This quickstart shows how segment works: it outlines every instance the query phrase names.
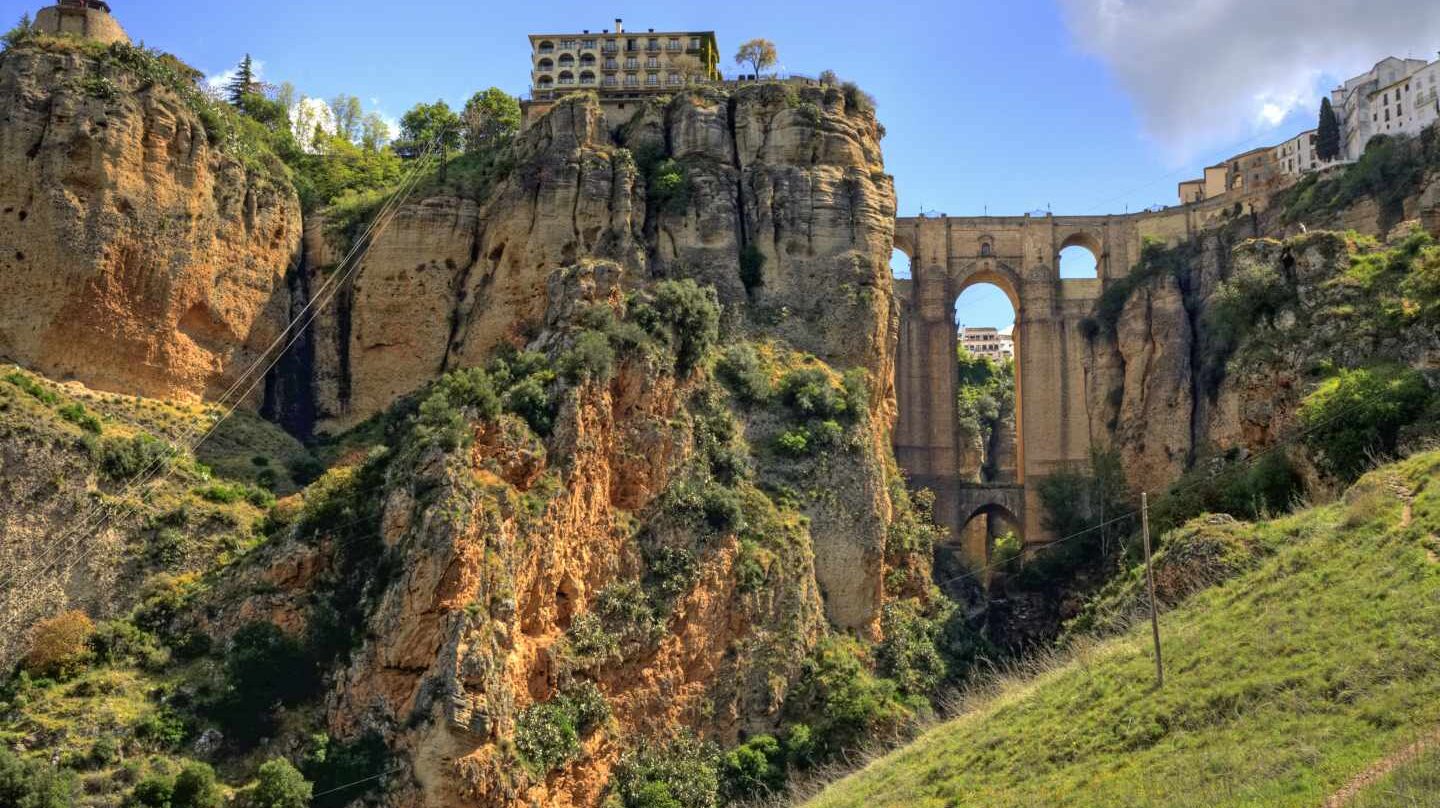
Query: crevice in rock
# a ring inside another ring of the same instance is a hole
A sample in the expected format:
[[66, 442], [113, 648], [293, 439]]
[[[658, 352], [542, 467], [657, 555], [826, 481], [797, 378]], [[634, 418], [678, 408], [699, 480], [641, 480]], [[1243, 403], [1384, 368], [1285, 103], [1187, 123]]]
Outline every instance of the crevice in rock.
[[[313, 437], [317, 408], [314, 384], [315, 370], [315, 354], [313, 338], [314, 318], [306, 322], [280, 357], [267, 373], [260, 416], [278, 424], [299, 440], [308, 441]], [[302, 245], [285, 278], [289, 299], [289, 318], [292, 323], [305, 312], [310, 300], [309, 269], [305, 251]]]
[[459, 272], [452, 281], [452, 303], [447, 341], [438, 372], [443, 374], [451, 370], [451, 357], [461, 344], [461, 335], [469, 321], [469, 314], [473, 307], [466, 308], [469, 280], [475, 268], [481, 260], [481, 247], [484, 231], [483, 227], [477, 226], [473, 233], [469, 253], [468, 263]]

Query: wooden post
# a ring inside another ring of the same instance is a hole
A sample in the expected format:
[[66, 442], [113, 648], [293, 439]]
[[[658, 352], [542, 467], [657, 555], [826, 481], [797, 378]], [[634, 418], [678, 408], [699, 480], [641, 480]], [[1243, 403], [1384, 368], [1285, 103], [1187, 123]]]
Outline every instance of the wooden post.
[[1151, 545], [1148, 518], [1148, 495], [1142, 491], [1142, 532], [1147, 584], [1154, 648], [1157, 682], [1157, 688], [1163, 687], [1163, 668], [1156, 598], [1151, 557]]

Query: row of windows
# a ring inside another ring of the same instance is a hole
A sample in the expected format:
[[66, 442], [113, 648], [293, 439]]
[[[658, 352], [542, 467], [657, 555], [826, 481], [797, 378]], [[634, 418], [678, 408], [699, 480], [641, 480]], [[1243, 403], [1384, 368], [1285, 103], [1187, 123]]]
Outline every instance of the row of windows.
[[[558, 62], [560, 69], [573, 69], [577, 61], [567, 54], [560, 57]], [[578, 65], [582, 68], [594, 68], [597, 61], [594, 56], [587, 54], [580, 57]], [[548, 71], [554, 68], [555, 62], [547, 57], [539, 60], [536, 68], [541, 71]], [[639, 60], [634, 57], [630, 57], [625, 60], [624, 67], [628, 70], [635, 70], [640, 68]], [[653, 56], [646, 59], [644, 67], [648, 69], [659, 69], [661, 60]], [[619, 70], [619, 61], [613, 58], [606, 58], [604, 62], [604, 70]]]
[[[537, 87], [544, 89], [556, 85], [573, 85], [578, 82], [571, 72], [562, 72], [554, 79], [547, 75], [542, 76], [536, 81]], [[578, 85], [593, 85], [596, 80], [595, 74], [587, 71], [579, 74]], [[648, 73], [644, 79], [644, 86], [651, 87], [661, 86], [660, 76], [656, 73]], [[685, 83], [680, 73], [670, 73], [666, 78], [666, 86], [679, 86]], [[634, 74], [626, 74], [623, 83], [627, 87], [641, 87], [640, 77]], [[603, 78], [600, 85], [610, 87], [621, 85], [617, 76], [610, 75]]]
[[[579, 50], [597, 50], [598, 39], [594, 38], [578, 39]], [[664, 46], [664, 50], [675, 51], [683, 50], [680, 37], [669, 37]], [[549, 40], [543, 40], [537, 44], [537, 50], [541, 53], [553, 53], [556, 49], [555, 43]], [[644, 49], [650, 51], [662, 50], [660, 38], [651, 37], [646, 40]], [[559, 50], [577, 50], [577, 39], [560, 39]], [[619, 51], [619, 42], [615, 39], [605, 39], [602, 48], [607, 52]], [[624, 50], [631, 52], [641, 50], [638, 38], [627, 38]], [[701, 36], [690, 37], [689, 44], [690, 49], [697, 50], [701, 48]]]

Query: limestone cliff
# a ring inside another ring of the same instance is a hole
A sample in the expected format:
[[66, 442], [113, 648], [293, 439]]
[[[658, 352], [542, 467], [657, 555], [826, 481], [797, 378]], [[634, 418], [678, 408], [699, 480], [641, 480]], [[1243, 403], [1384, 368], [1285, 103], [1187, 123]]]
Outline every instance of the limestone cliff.
[[[104, 49], [91, 43], [60, 41], [58, 45], [13, 47], [0, 54], [0, 252], [0, 354], [58, 379], [76, 379], [99, 389], [173, 399], [214, 398], [230, 386], [285, 325], [289, 305], [284, 276], [298, 253], [301, 230], [299, 202], [284, 175], [248, 167], [244, 160], [215, 145], [221, 133], [208, 127], [188, 98], [163, 81], [132, 69], [139, 63], [175, 74], [188, 68], [121, 43]], [[247, 401], [258, 408], [259, 389]]]

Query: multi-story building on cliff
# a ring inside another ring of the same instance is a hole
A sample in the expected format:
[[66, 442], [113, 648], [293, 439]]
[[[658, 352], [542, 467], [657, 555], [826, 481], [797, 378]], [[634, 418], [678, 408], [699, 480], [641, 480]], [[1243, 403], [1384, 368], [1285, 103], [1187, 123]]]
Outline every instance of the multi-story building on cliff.
[[118, 42], [129, 43], [129, 37], [111, 14], [109, 5], [103, 0], [60, 0], [56, 4], [38, 11], [33, 23], [36, 30], [42, 33], [54, 35], [75, 35], [108, 44]]
[[578, 33], [529, 35], [532, 55], [532, 87], [525, 118], [527, 123], [547, 111], [554, 101], [574, 91], [595, 91], [609, 117], [627, 105], [654, 95], [673, 92], [695, 82], [709, 83], [720, 79], [718, 46], [714, 31], [657, 32], [653, 28], [643, 32], [625, 32], [622, 19], [616, 19], [613, 32], [607, 28], [596, 34], [587, 29]]
[[1316, 153], [1318, 130], [1312, 128], [1274, 147], [1274, 155], [1278, 172], [1291, 177], [1297, 177], [1319, 168], [1322, 164]]
[[962, 326], [960, 330], [960, 342], [965, 349], [974, 355], [1000, 361], [1014, 358], [1013, 325], [1001, 330], [991, 327], [976, 327]]
[[1331, 102], [1339, 119], [1342, 136], [1341, 158], [1352, 161], [1359, 159], [1372, 136], [1384, 134], [1416, 134], [1426, 126], [1440, 118], [1440, 103], [1437, 99], [1437, 90], [1440, 86], [1440, 60], [1431, 63], [1421, 59], [1386, 57], [1363, 74], [1353, 77], [1331, 91]]

